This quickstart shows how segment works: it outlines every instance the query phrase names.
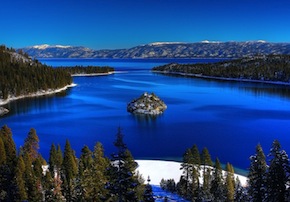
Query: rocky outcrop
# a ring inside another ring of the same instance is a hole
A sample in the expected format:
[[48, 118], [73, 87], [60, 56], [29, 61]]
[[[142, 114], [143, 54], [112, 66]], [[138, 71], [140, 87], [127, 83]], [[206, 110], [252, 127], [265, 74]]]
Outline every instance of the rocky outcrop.
[[0, 108], [0, 116], [2, 116], [8, 113], [10, 111], [8, 109], [1, 107]]
[[138, 114], [154, 115], [158, 115], [162, 113], [166, 110], [167, 107], [165, 103], [158, 97], [153, 93], [149, 94], [145, 92], [139, 98], [132, 101], [127, 105], [127, 111], [131, 113]]

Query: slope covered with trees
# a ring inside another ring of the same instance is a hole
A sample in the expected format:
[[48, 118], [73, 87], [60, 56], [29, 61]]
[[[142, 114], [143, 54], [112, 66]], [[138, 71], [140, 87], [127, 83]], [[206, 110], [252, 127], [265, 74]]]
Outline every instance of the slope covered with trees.
[[39, 147], [39, 140], [35, 129], [30, 129], [22, 147], [17, 152], [10, 128], [3, 126], [0, 130], [0, 201], [53, 201], [57, 202], [62, 201], [90, 201], [94, 202], [109, 201], [145, 201], [153, 201], [152, 189], [149, 184], [145, 185], [144, 181], [136, 171], [138, 165], [123, 140], [123, 134], [119, 128], [114, 144], [116, 147], [116, 151], [110, 159], [104, 155], [104, 149], [101, 143], [96, 143], [92, 152], [86, 145], [81, 151], [81, 155], [78, 159], [75, 155], [75, 151], [71, 147], [69, 140], [67, 140], [63, 151], [59, 145], [51, 145], [49, 160], [49, 167], [38, 151]]
[[279, 82], [290, 83], [290, 55], [270, 55], [268, 56], [259, 56], [225, 61], [216, 63], [200, 64], [169, 64], [153, 68], [152, 71], [159, 72], [168, 74], [181, 74], [187, 76], [191, 76], [209, 78], [217, 78], [224, 79], [222, 78], [241, 80], [254, 80], [266, 82]]
[[44, 65], [40, 63], [36, 60], [32, 60], [27, 54], [20, 51], [17, 54], [13, 49], [9, 49], [2, 45], [0, 48], [0, 99], [6, 99], [11, 96], [16, 96], [25, 95], [38, 92], [38, 91], [43, 90], [45, 91], [49, 89], [53, 90], [55, 89], [62, 88], [72, 83], [72, 79], [70, 74], [66, 71], [62, 69], [57, 69]]
[[[75, 157], [75, 152], [67, 139], [63, 152], [60, 146], [52, 144], [49, 154], [48, 165], [39, 152], [39, 139], [35, 129], [30, 129], [22, 147], [17, 151], [10, 128], [3, 126], [0, 130], [0, 201], [117, 201], [154, 201], [152, 190], [149, 181], [145, 186], [144, 181], [136, 171], [138, 165], [124, 142], [124, 136], [119, 128], [114, 144], [117, 151], [109, 158], [104, 155], [104, 149], [101, 143], [96, 143], [92, 151], [86, 146], [82, 147], [80, 158]], [[289, 201], [290, 191], [290, 169], [288, 155], [281, 147], [280, 143], [276, 140], [274, 140], [267, 159], [264, 154], [261, 145], [257, 145], [255, 154], [250, 157], [250, 162], [247, 187], [242, 187], [238, 179], [234, 179], [234, 170], [232, 165], [227, 163], [224, 169], [217, 157], [214, 163], [206, 147], [200, 153], [196, 144], [185, 151], [181, 165], [183, 173], [178, 184], [171, 179], [161, 181], [161, 188], [174, 192], [191, 201]]]

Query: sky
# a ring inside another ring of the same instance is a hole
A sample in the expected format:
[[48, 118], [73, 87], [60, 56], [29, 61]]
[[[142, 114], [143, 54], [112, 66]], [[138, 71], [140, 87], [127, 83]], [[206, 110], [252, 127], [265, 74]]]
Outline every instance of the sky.
[[199, 42], [204, 40], [217, 41], [248, 41], [263, 40], [271, 42], [290, 42], [290, 0], [284, 0], [1, 0], [0, 7], [0, 43], [10, 47], [19, 48], [41, 44], [83, 46], [98, 50], [103, 49], [113, 49], [128, 48], [143, 44], [158, 42]]

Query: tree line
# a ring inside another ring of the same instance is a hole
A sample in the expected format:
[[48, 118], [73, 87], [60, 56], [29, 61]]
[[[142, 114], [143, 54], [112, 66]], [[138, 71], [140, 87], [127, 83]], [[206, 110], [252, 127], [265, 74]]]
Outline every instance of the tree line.
[[114, 70], [114, 68], [107, 66], [76, 66], [73, 66], [69, 67], [58, 67], [58, 69], [61, 69], [71, 74], [71, 75], [78, 74], [89, 74], [106, 73], [113, 72]]
[[270, 55], [266, 56], [262, 56], [250, 57], [225, 61], [214, 63], [190, 64], [180, 64], [174, 63], [156, 67], [151, 70], [158, 71], [170, 73], [176, 73], [195, 74], [203, 76], [209, 76], [225, 78], [246, 79], [254, 80], [271, 81], [290, 82], [290, 55]]
[[32, 60], [29, 56], [21, 51], [18, 53], [12, 51], [4, 46], [0, 46], [0, 99], [6, 99], [10, 96], [17, 96], [30, 94], [42, 90], [54, 89], [61, 88], [72, 83], [72, 79], [69, 73], [61, 69], [57, 69], [44, 65], [40, 63], [36, 60]]
[[232, 201], [243, 202], [249, 201], [254, 202], [270, 202], [277, 201], [282, 202], [290, 201], [290, 168], [288, 155], [285, 150], [281, 149], [281, 145], [277, 139], [272, 144], [269, 154], [267, 155], [268, 159], [266, 157], [260, 144], [256, 145], [256, 153], [250, 157], [250, 164], [249, 168], [247, 186], [243, 187], [240, 182], [239, 178], [234, 178], [234, 167], [228, 162], [225, 169], [223, 169], [218, 157], [213, 164], [207, 148], [203, 148], [201, 155], [196, 145], [189, 149], [187, 149], [183, 156], [183, 160], [181, 167], [183, 174], [180, 178], [180, 180], [177, 184], [173, 179], [163, 179], [160, 183], [161, 188], [171, 192], [174, 192], [191, 201], [225, 201], [234, 202]]
[[17, 52], [12, 48], [6, 48], [3, 44], [0, 47], [0, 99], [6, 99], [12, 96], [18, 96], [31, 94], [40, 91], [53, 90], [61, 88], [66, 86], [72, 83], [72, 74], [81, 74], [102, 73], [106, 73], [114, 71], [114, 69], [110, 67], [104, 67], [92, 66], [84, 67], [80, 66], [72, 67], [65, 67], [55, 68], [42, 64], [36, 59], [31, 59], [28, 54], [20, 50]]
[[60, 145], [51, 144], [48, 162], [49, 167], [38, 151], [39, 147], [39, 140], [34, 128], [30, 130], [24, 142], [24, 144], [17, 153], [15, 144], [12, 137], [11, 129], [4, 125], [0, 131], [0, 201], [70, 201], [86, 201], [90, 202], [113, 201], [133, 201], [154, 201], [151, 184], [144, 185], [144, 179], [136, 172], [137, 164], [123, 140], [123, 135], [119, 127], [114, 144], [116, 148], [116, 152], [112, 154], [111, 158], [104, 156], [104, 149], [101, 143], [96, 143], [92, 152], [87, 146], [82, 147], [80, 158], [75, 157], [75, 151], [71, 148], [69, 140], [67, 140], [63, 152]]

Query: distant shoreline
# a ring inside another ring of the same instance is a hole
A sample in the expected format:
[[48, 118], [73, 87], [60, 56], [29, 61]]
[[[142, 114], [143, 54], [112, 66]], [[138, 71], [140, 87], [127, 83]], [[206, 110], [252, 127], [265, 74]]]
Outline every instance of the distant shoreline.
[[106, 73], [87, 73], [89, 74], [85, 73], [78, 74], [74, 74], [70, 75], [73, 77], [83, 77], [92, 76], [90, 77], [97, 76], [102, 76], [114, 74], [116, 72], [108, 72]]
[[151, 72], [158, 73], [172, 75], [176, 75], [198, 78], [210, 79], [226, 81], [230, 81], [245, 82], [260, 83], [276, 85], [281, 85], [290, 86], [290, 83], [288, 82], [274, 81], [256, 80], [249, 79], [235, 78], [218, 77], [214, 76], [207, 76], [200, 74], [194, 74], [178, 72], [161, 71], [157, 71], [155, 70]]

